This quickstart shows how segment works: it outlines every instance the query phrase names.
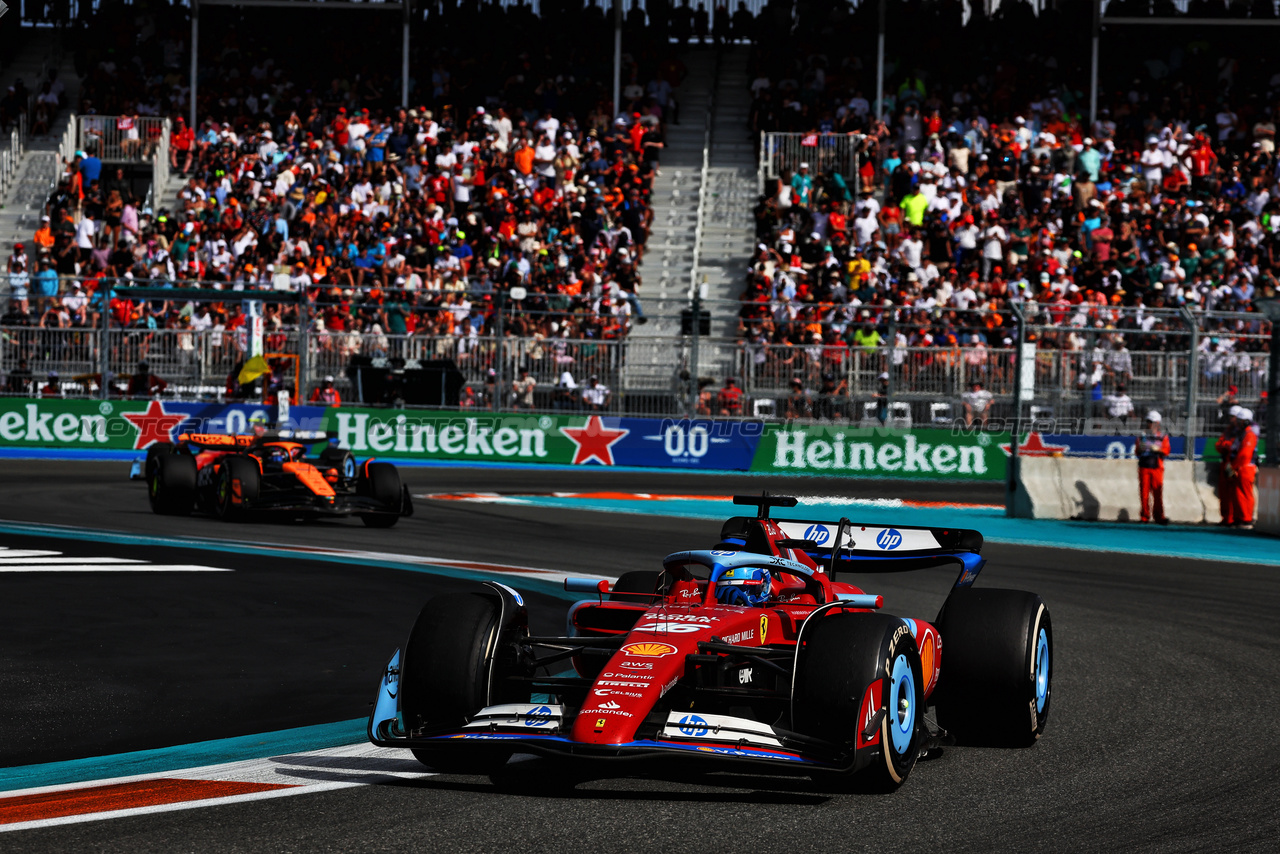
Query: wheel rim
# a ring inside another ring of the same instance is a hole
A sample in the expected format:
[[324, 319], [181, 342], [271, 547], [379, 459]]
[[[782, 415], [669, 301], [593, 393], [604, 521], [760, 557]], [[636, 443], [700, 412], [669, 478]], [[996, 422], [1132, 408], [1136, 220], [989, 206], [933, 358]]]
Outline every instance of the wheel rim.
[[888, 706], [887, 710], [891, 740], [894, 751], [900, 755], [905, 754], [910, 747], [915, 728], [916, 704], [914, 673], [905, 655], [900, 655], [896, 658], [892, 671]]
[[348, 456], [344, 459], [342, 473], [344, 478], [350, 479], [355, 477], [356, 473], [356, 463], [353, 457]]
[[1047, 633], [1044, 628], [1040, 628], [1037, 639], [1035, 673], [1035, 697], [1037, 713], [1042, 713], [1046, 707], [1049, 691], [1050, 665], [1050, 654]]

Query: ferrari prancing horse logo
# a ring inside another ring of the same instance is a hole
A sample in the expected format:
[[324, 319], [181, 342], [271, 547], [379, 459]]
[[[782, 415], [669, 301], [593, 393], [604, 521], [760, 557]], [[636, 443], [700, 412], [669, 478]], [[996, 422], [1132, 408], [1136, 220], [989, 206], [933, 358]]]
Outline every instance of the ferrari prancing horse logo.
[[759, 635], [761, 646], [766, 645], [768, 621], [767, 615], [762, 615], [760, 618], [760, 630]]

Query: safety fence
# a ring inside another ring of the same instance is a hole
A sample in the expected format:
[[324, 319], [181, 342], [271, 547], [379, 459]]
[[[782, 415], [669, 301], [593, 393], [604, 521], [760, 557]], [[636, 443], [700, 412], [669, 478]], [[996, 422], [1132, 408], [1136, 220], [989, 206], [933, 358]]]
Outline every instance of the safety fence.
[[105, 162], [126, 162], [143, 163], [152, 159], [166, 132], [167, 119], [159, 117], [129, 116], [83, 115], [78, 117], [77, 140], [79, 149], [94, 154]]
[[[408, 335], [347, 331], [308, 331], [300, 340], [296, 330], [266, 330], [262, 348], [273, 365], [277, 384], [305, 397], [330, 375], [343, 398], [361, 399], [356, 365], [384, 366], [391, 371], [413, 370], [426, 363], [450, 362], [463, 377], [460, 405], [552, 411], [585, 408], [584, 388], [593, 387], [590, 403], [603, 411], [642, 415], [754, 417], [769, 420], [824, 420], [900, 426], [952, 424], [1007, 425], [1013, 420], [1017, 350], [1007, 347], [848, 346], [844, 344], [760, 345], [710, 338], [701, 341], [702, 365], [721, 366], [715, 376], [699, 371], [699, 399], [690, 401], [688, 336], [661, 343], [644, 339], [607, 340], [542, 336]], [[1094, 345], [1081, 351], [1036, 350], [1026, 398], [1032, 421], [1047, 432], [1104, 435], [1135, 430], [1148, 410], [1161, 410], [1168, 430], [1199, 435], [1216, 428], [1231, 402], [1260, 409], [1268, 375], [1268, 353], [1240, 351], [1219, 358], [1216, 351], [1135, 351]], [[84, 328], [0, 327], [0, 371], [6, 394], [40, 394], [54, 371], [56, 396], [103, 397], [101, 370], [105, 354], [107, 394], [122, 394], [141, 363], [166, 382], [164, 398], [222, 401], [250, 351], [246, 329], [191, 329], [187, 320], [181, 328]], [[667, 382], [638, 385], [630, 378], [630, 365], [655, 345], [667, 347]], [[368, 403], [392, 403], [363, 394]]]
[[855, 197], [860, 190], [859, 170], [866, 139], [865, 135], [850, 133], [845, 134], [804, 132], [761, 132], [758, 177], [759, 190], [764, 193], [765, 181], [781, 178], [787, 180], [800, 170], [801, 164], [807, 164], [811, 175], [837, 174], [844, 178]]

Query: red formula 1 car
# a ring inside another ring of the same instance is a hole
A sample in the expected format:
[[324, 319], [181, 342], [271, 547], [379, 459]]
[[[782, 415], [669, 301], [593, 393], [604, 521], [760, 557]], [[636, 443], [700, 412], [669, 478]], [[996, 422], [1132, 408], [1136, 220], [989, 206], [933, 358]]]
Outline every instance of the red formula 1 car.
[[[503, 584], [489, 583], [472, 593], [439, 597], [426, 603], [404, 647], [389, 660], [369, 725], [369, 739], [380, 746], [411, 748], [422, 763], [447, 772], [496, 773], [514, 752], [601, 762], [645, 758], [742, 764], [791, 773], [852, 777], [884, 791], [899, 787], [923, 753], [953, 741], [1030, 746], [1044, 731], [1051, 698], [1052, 623], [1042, 599], [1029, 592], [972, 587], [982, 566], [980, 533], [969, 530], [769, 519], [769, 506], [796, 506], [794, 497], [738, 497], [734, 503], [759, 505], [758, 518], [730, 518], [714, 548], [669, 554], [660, 572], [628, 572], [615, 583], [568, 579], [565, 588], [594, 594], [570, 607], [566, 637], [531, 637], [522, 596]], [[834, 579], [838, 572], [884, 573], [955, 564], [960, 574], [934, 621], [884, 614], [882, 597]], [[926, 705], [935, 706], [938, 729], [926, 724]]]
[[327, 434], [267, 433], [250, 435], [180, 434], [177, 443], [151, 445], [145, 459], [136, 464], [147, 483], [152, 512], [167, 515], [187, 515], [197, 509], [230, 521], [259, 513], [291, 518], [337, 517], [359, 515], [366, 526], [384, 528], [413, 513], [412, 501], [393, 464], [367, 460], [361, 465], [350, 452], [327, 444], [316, 459], [307, 457], [308, 445], [327, 440]]

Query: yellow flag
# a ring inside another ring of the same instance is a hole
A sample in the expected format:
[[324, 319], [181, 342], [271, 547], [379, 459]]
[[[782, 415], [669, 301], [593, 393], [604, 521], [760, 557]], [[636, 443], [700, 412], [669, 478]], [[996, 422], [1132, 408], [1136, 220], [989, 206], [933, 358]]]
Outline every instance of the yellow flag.
[[240, 372], [237, 379], [239, 384], [244, 385], [252, 382], [270, 370], [269, 366], [265, 359], [261, 356], [254, 356], [245, 363]]

